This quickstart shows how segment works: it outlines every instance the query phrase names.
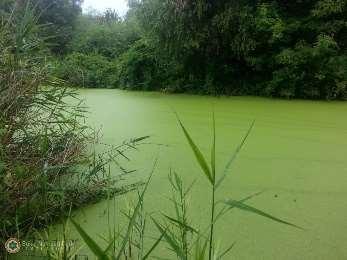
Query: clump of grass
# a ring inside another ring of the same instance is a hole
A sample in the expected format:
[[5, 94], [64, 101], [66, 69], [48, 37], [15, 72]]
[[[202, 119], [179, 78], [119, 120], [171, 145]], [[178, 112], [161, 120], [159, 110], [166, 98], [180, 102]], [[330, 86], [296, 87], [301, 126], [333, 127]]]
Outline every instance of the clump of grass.
[[[116, 162], [121, 158], [129, 160], [126, 154], [130, 149], [134, 149], [145, 140], [147, 136], [129, 140], [118, 146], [112, 146], [106, 149], [104, 153], [97, 154], [94, 149], [97, 141], [97, 136], [93, 130], [84, 125], [84, 118], [86, 110], [76, 91], [66, 86], [65, 82], [50, 75], [50, 65], [47, 61], [48, 54], [45, 44], [45, 40], [38, 35], [40, 31], [46, 26], [38, 24], [39, 17], [31, 1], [15, 1], [14, 6], [10, 12], [1, 17], [0, 24], [0, 182], [0, 244], [4, 243], [7, 238], [15, 236], [20, 239], [26, 237], [37, 228], [43, 227], [66, 215], [70, 207], [75, 208], [97, 201], [111, 193], [113, 195], [129, 191], [137, 187], [137, 183], [121, 187], [117, 185], [120, 177], [109, 180], [107, 174], [108, 164]], [[0, 259], [5, 253], [4, 248], [0, 246]], [[123, 175], [128, 173], [120, 166], [119, 167]]]
[[[37, 236], [42, 240], [43, 244], [41, 248], [37, 248], [43, 256], [47, 256], [51, 260], [70, 260], [77, 259], [78, 254], [84, 245], [77, 246], [73, 243], [67, 239], [69, 231], [69, 223], [67, 218], [63, 223], [63, 228], [62, 232], [58, 238], [51, 240], [50, 234], [46, 229], [42, 232], [37, 232]], [[54, 241], [54, 244], [51, 244], [51, 241]], [[71, 208], [69, 214], [71, 214]]]
[[[138, 194], [138, 200], [131, 214], [127, 215], [127, 223], [125, 227], [125, 231], [121, 234], [116, 233], [114, 228], [113, 236], [110, 236], [107, 247], [102, 248], [96, 240], [89, 235], [87, 233], [81, 226], [72, 219], [71, 221], [87, 246], [94, 254], [99, 259], [105, 260], [136, 259], [140, 259], [144, 260], [147, 259], [159, 244], [164, 235], [159, 236], [147, 251], [144, 250], [145, 226], [145, 216], [143, 210], [144, 197], [147, 190], [155, 168], [156, 163], [155, 163], [148, 179], [144, 185], [143, 189]], [[135, 235], [136, 239], [132, 236]], [[109, 227], [111, 231], [113, 229]]]
[[185, 187], [183, 182], [179, 175], [175, 172], [171, 171], [168, 177], [170, 184], [172, 188], [172, 195], [169, 201], [172, 203], [174, 211], [174, 216], [170, 216], [164, 213], [161, 213], [163, 220], [164, 224], [160, 224], [158, 221], [153, 218], [153, 221], [155, 225], [175, 253], [178, 259], [188, 259], [191, 255], [190, 249], [193, 245], [192, 241], [195, 235], [199, 235], [199, 231], [192, 227], [192, 221], [189, 220], [188, 212], [189, 200], [189, 195], [190, 191], [193, 186], [193, 183], [186, 187]]

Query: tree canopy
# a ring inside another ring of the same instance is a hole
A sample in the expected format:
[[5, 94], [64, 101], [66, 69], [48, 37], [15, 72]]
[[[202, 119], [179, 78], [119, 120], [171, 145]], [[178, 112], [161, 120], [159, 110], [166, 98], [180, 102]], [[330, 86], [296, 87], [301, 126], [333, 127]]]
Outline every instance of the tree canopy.
[[[107, 10], [103, 13], [82, 14], [79, 0], [32, 0], [41, 12], [40, 23], [51, 24], [52, 29], [40, 33], [47, 37], [51, 51], [57, 56], [55, 70], [56, 75], [75, 85], [90, 87], [111, 87], [220, 95], [257, 95], [290, 98], [331, 99], [347, 99], [347, 0], [341, 0], [217, 0], [128, 0], [130, 9], [125, 17], [120, 17], [114, 10]], [[14, 0], [5, 0], [1, 5], [2, 10]]]

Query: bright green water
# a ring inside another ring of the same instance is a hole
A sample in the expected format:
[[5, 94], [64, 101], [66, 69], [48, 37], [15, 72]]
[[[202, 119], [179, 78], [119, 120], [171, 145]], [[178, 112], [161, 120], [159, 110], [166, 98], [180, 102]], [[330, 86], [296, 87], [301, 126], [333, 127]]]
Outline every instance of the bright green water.
[[[272, 222], [267, 219], [243, 212], [235, 211], [224, 218], [217, 226], [217, 236], [222, 248], [237, 240], [237, 244], [229, 258], [245, 260], [276, 259], [292, 260], [297, 259], [313, 260], [340, 259], [347, 259], [347, 123], [346, 119], [347, 103], [333, 102], [288, 101], [249, 97], [216, 98], [185, 95], [169, 95], [158, 93], [127, 92], [116, 90], [81, 90], [81, 94], [90, 110], [88, 121], [94, 127], [102, 127], [102, 142], [117, 144], [128, 138], [146, 135], [152, 135], [150, 142], [169, 146], [149, 145], [143, 146], [139, 152], [133, 152], [129, 155], [134, 159], [128, 166], [132, 169], [140, 169], [139, 174], [146, 176], [155, 158], [159, 157], [159, 163], [146, 198], [146, 208], [148, 212], [166, 211], [169, 207], [168, 198], [169, 194], [167, 175], [171, 166], [188, 182], [197, 179], [192, 195], [191, 206], [191, 216], [199, 223], [206, 223], [208, 210], [205, 206], [209, 199], [208, 183], [202, 176], [172, 111], [176, 110], [186, 126], [203, 151], [208, 155], [211, 141], [211, 112], [214, 107], [216, 117], [218, 162], [220, 171], [253, 120], [256, 120], [255, 126], [228, 177], [218, 193], [218, 198], [241, 198], [259, 191], [266, 190], [263, 194], [251, 200], [249, 204], [301, 226], [306, 229], [303, 231]], [[78, 219], [90, 234], [105, 234], [107, 227], [106, 201], [88, 207], [78, 213]], [[165, 256], [158, 250], [157, 255]]]

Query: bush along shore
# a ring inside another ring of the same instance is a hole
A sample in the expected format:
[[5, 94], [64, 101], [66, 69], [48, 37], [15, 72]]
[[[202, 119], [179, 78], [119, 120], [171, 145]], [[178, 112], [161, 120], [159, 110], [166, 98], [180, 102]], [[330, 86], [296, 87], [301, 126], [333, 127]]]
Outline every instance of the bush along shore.
[[271, 1], [215, 1], [199, 0], [195, 1], [181, 0], [165, 1], [155, 0], [129, 1], [130, 9], [125, 17], [119, 17], [112, 9], [102, 13], [92, 12], [76, 15], [70, 40], [54, 57], [54, 73], [67, 81], [72, 85], [93, 88], [117, 88], [171, 92], [180, 92], [215, 95], [255, 95], [287, 98], [326, 99], [330, 100], [347, 98], [347, 4], [345, 0]]
[[[22, 239], [30, 235], [38, 228], [42, 228], [68, 214], [69, 210], [97, 201], [108, 196], [123, 193], [136, 187], [140, 183], [134, 183], [126, 185], [119, 185], [120, 176], [126, 174], [124, 168], [119, 168], [121, 174], [111, 179], [108, 171], [110, 162], [124, 158], [127, 152], [136, 148], [146, 137], [129, 140], [117, 146], [104, 146], [99, 153], [95, 153], [95, 147], [98, 143], [96, 132], [82, 124], [86, 110], [74, 89], [66, 87], [65, 82], [54, 77], [49, 73], [50, 67], [47, 61], [49, 54], [46, 44], [46, 39], [39, 34], [46, 27], [39, 24], [39, 17], [35, 8], [28, 2], [19, 1], [14, 5], [9, 6], [8, 12], [2, 13], [2, 19], [0, 25], [0, 180], [0, 244], [3, 245], [8, 237], [16, 237]], [[4, 254], [2, 245], [0, 254]]]

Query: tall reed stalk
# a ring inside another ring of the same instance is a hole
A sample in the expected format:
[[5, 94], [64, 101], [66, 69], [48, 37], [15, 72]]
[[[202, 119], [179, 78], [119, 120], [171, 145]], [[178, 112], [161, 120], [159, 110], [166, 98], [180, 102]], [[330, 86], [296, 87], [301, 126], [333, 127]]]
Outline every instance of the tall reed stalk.
[[[301, 228], [286, 221], [282, 220], [260, 210], [243, 203], [259, 193], [249, 196], [242, 200], [234, 200], [230, 199], [225, 201], [223, 204], [224, 206], [220, 209], [216, 215], [217, 206], [216, 197], [216, 192], [218, 188], [224, 180], [230, 170], [232, 164], [244, 145], [254, 126], [254, 120], [251, 124], [238, 147], [232, 155], [230, 159], [226, 164], [220, 177], [216, 182], [216, 128], [215, 115], [213, 111], [212, 116], [212, 139], [210, 165], [207, 162], [203, 154], [193, 140], [191, 136], [177, 114], [176, 115], [177, 119], [187, 141], [202, 171], [201, 171], [208, 181], [211, 189], [210, 216], [210, 222], [208, 226], [209, 235], [208, 242], [208, 260], [219, 259], [227, 253], [233, 248], [234, 244], [233, 242], [223, 253], [219, 254], [215, 251], [214, 237], [216, 221], [230, 210], [236, 208], [259, 215], [280, 223], [285, 224], [299, 228]], [[200, 235], [197, 240], [201, 240]]]
[[[108, 246], [103, 249], [94, 238], [93, 238], [76, 222], [71, 218], [71, 222], [74, 226], [88, 247], [99, 260], [111, 260], [134, 259], [136, 255], [138, 259], [144, 260], [148, 259], [151, 254], [159, 244], [163, 237], [163, 235], [159, 236], [148, 250], [144, 253], [144, 221], [145, 223], [143, 209], [144, 197], [149, 185], [155, 169], [157, 162], [155, 162], [148, 179], [145, 183], [143, 189], [138, 194], [138, 199], [136, 204], [132, 211], [132, 213], [126, 216], [127, 222], [125, 228], [125, 232], [122, 234], [115, 234], [108, 241]], [[132, 236], [137, 230], [137, 239], [139, 242], [138, 246], [133, 253], [133, 247], [134, 241]], [[115, 246], [118, 241], [119, 247]]]

